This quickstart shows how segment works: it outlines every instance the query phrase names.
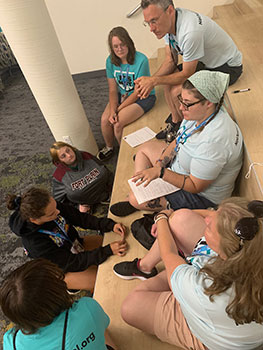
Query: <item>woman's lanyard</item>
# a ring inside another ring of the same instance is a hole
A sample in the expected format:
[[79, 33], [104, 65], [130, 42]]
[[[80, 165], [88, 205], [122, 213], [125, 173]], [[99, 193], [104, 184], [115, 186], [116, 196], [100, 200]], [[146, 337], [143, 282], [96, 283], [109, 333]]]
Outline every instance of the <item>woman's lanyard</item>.
[[176, 145], [174, 149], [175, 153], [178, 153], [179, 148], [179, 144], [184, 144], [187, 140], [190, 137], [197, 131], [202, 127], [204, 127], [213, 117], [215, 113], [214, 111], [213, 113], [200, 124], [193, 129], [189, 134], [186, 134], [186, 131], [190, 129], [193, 125], [190, 126], [184, 131], [176, 138]]
[[121, 71], [121, 77], [124, 87], [124, 89], [127, 93], [128, 78], [129, 73], [130, 65], [128, 64], [126, 72], [126, 76], [125, 77], [123, 73], [122, 72], [122, 68]]
[[66, 240], [73, 244], [73, 243], [68, 236], [67, 233], [62, 225], [59, 221], [59, 219], [54, 220], [55, 223], [58, 227], [62, 233], [55, 233], [51, 231], [40, 229], [37, 231], [39, 232], [50, 235], [54, 237], [57, 237], [63, 240]]

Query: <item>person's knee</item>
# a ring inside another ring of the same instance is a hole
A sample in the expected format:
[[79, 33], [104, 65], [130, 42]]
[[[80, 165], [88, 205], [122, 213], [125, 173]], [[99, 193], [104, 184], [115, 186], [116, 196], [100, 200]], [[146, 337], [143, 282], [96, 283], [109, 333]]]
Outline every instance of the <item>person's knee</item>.
[[129, 194], [129, 198], [127, 199], [129, 199], [129, 203], [134, 207], [139, 209], [139, 205], [137, 200], [136, 199], [136, 198], [133, 193], [134, 192], [130, 192]]
[[124, 321], [129, 324], [132, 325], [134, 324], [134, 316], [138, 315], [139, 310], [137, 310], [137, 305], [140, 305], [140, 296], [138, 292], [134, 291], [126, 297], [122, 304], [121, 309], [121, 316]]
[[106, 111], [104, 111], [101, 117], [101, 125], [104, 125], [109, 123], [109, 113]]
[[118, 121], [118, 122], [114, 124], [114, 132], [115, 134], [119, 134], [122, 133], [123, 127], [126, 125], [122, 125], [124, 124], [120, 121]]
[[180, 209], [175, 211], [174, 211], [169, 220], [169, 224], [173, 232], [180, 232], [180, 230], [183, 225], [187, 220], [191, 220], [191, 218], [192, 210], [188, 209]]

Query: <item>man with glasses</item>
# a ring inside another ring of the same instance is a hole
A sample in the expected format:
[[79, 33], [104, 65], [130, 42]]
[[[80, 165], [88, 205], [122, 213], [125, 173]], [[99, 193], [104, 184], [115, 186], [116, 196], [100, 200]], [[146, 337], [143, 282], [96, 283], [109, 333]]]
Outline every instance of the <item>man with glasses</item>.
[[[172, 0], [142, 0], [141, 5], [145, 20], [143, 24], [150, 27], [150, 31], [154, 33], [159, 40], [164, 37], [166, 45], [166, 56], [164, 62], [153, 76], [149, 77], [141, 77], [136, 80], [141, 98], [146, 98], [154, 87], [158, 85], [164, 85], [164, 90], [166, 101], [170, 109], [171, 113], [166, 121], [167, 127], [155, 136], [159, 139], [165, 139], [169, 142], [173, 140], [180, 125], [182, 119], [182, 115], [179, 106], [179, 102], [176, 97], [180, 94], [182, 83], [196, 71], [203, 69], [219, 71], [230, 74], [230, 86], [238, 79], [242, 72], [242, 55], [229, 35], [218, 25], [208, 17], [186, 9], [180, 8], [175, 8]], [[178, 55], [182, 55], [182, 64], [178, 64]]]

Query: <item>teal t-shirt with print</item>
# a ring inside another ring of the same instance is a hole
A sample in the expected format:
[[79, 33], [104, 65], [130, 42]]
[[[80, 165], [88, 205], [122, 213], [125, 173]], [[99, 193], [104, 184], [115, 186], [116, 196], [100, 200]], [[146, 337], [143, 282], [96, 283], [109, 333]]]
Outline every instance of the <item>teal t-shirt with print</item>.
[[[134, 64], [131, 65], [127, 64], [122, 64], [119, 66], [114, 65], [111, 61], [110, 55], [106, 61], [106, 70], [107, 78], [111, 79], [114, 78], [118, 87], [118, 92], [122, 95], [126, 94], [130, 95], [134, 90], [134, 81], [138, 78], [142, 76], [150, 76], [150, 72], [148, 58], [143, 54], [137, 51], [136, 52], [135, 57]], [[154, 88], [150, 94], [153, 95], [155, 94]]]
[[[104, 333], [109, 324], [109, 318], [98, 303], [92, 298], [83, 297], [74, 303], [69, 310], [67, 328], [66, 333], [65, 350], [106, 350], [104, 335]], [[45, 350], [58, 350], [62, 349], [62, 342], [66, 310], [64, 311], [49, 325], [39, 329], [36, 333], [28, 335], [24, 334], [19, 330], [17, 334], [15, 344], [17, 350], [34, 350], [38, 349]], [[5, 333], [3, 345], [5, 350], [14, 350], [13, 344], [14, 329], [12, 329]]]

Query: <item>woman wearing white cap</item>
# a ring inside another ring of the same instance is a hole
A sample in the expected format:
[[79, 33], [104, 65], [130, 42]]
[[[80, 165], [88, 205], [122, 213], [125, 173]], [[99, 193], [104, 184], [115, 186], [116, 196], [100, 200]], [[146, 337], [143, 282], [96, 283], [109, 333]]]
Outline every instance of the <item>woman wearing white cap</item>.
[[181, 208], [198, 209], [204, 209], [208, 207], [214, 207], [224, 199], [230, 197], [234, 188], [234, 183], [242, 165], [242, 151], [243, 139], [240, 129], [223, 107], [224, 96], [229, 83], [229, 75], [224, 73], [203, 70], [194, 74], [183, 83], [182, 91], [178, 98], [184, 119], [181, 125], [176, 138], [169, 146], [163, 141], [153, 140], [142, 145], [135, 157], [135, 167], [134, 182], [142, 183], [146, 186], [154, 179], [159, 177], [181, 189], [169, 195], [146, 202], [139, 205], [132, 192], [129, 196], [129, 201], [116, 203], [110, 209], [113, 214], [119, 216], [126, 216], [137, 210], [147, 210], [158, 211], [169, 208], [176, 210]]

